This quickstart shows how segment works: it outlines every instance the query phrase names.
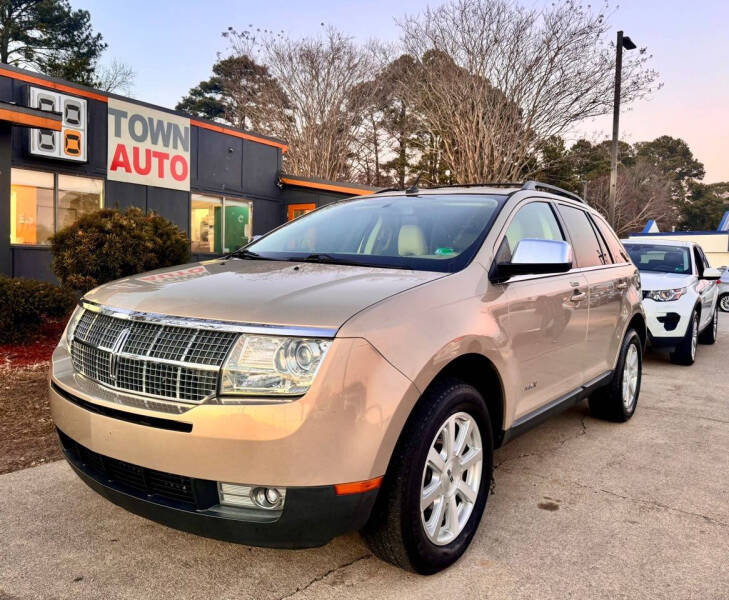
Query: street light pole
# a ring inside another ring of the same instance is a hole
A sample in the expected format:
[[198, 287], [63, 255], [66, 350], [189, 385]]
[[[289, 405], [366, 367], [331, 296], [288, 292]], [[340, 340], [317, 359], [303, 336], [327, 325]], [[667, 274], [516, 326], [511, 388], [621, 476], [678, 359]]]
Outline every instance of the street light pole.
[[623, 30], [617, 32], [614, 98], [613, 125], [611, 155], [611, 165], [609, 195], [609, 220], [612, 227], [616, 226], [616, 199], [617, 177], [618, 150], [619, 130], [619, 119], [621, 88], [622, 62], [622, 49], [631, 50], [637, 47], [629, 37], [623, 35]]

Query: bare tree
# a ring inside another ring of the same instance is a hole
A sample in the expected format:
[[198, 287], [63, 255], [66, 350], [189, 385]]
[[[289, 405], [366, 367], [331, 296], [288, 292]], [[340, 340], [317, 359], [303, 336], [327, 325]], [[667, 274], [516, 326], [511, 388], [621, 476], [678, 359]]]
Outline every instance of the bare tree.
[[95, 74], [96, 80], [95, 87], [104, 91], [120, 93], [126, 95], [131, 95], [136, 74], [132, 67], [116, 59], [112, 59], [111, 63], [102, 64], [97, 70]]
[[[286, 107], [282, 107], [273, 134], [287, 140], [291, 147], [285, 157], [285, 167], [288, 171], [302, 175], [336, 180], [350, 178], [352, 153], [358, 146], [358, 130], [366, 116], [367, 90], [359, 84], [372, 78], [374, 67], [372, 53], [354, 43], [352, 39], [331, 28], [326, 28], [320, 37], [294, 40], [282, 35], [267, 36], [262, 43], [263, 62], [277, 82], [287, 103]], [[272, 99], [270, 104], [276, 104], [276, 99]]]
[[[614, 50], [606, 40], [608, 26], [604, 15], [594, 13], [573, 0], [561, 0], [542, 10], [524, 8], [514, 0], [454, 0], [399, 22], [405, 48], [418, 62], [406, 85], [431, 134], [442, 140], [442, 151], [455, 180], [460, 182], [517, 180], [523, 178], [538, 142], [563, 133], [580, 120], [606, 113], [611, 109], [614, 65]], [[650, 57], [643, 51], [625, 57], [623, 68], [623, 101], [627, 103], [651, 92], [658, 75], [645, 65]]]
[[[656, 219], [663, 228], [676, 223], [676, 209], [671, 197], [672, 183], [661, 170], [647, 160], [640, 158], [632, 166], [619, 168], [617, 186], [615, 223], [610, 223], [620, 237], [641, 229], [649, 218]], [[603, 175], [589, 182], [588, 203], [604, 215], [608, 215], [609, 175]]]

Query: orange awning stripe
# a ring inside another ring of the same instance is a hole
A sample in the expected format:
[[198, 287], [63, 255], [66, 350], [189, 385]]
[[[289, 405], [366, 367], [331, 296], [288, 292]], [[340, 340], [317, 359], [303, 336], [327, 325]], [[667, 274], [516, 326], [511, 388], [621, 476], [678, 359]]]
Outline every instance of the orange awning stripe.
[[[62, 92], [93, 99], [106, 103], [108, 102], [108, 97], [102, 93], [81, 89], [61, 83], [47, 80], [42, 78], [23, 73], [20, 73], [6, 69], [0, 67], [0, 76], [3, 76], [30, 83]], [[267, 145], [281, 148], [283, 152], [287, 151], [289, 146], [284, 143], [240, 131], [227, 127], [190, 119], [191, 125]]]
[[0, 108], [0, 120], [6, 121], [15, 124], [56, 131], [62, 131], [62, 120], [32, 115], [21, 112], [3, 108]]
[[76, 95], [94, 99], [103, 102], [108, 102], [107, 96], [91, 91], [82, 89], [56, 82], [50, 81], [23, 73], [19, 73], [5, 69], [0, 68], [0, 76], [3, 76], [57, 90], [63, 92]]
[[195, 120], [191, 118], [191, 125], [229, 135], [263, 144], [280, 148], [284, 152], [288, 151], [288, 146], [281, 142], [261, 137], [223, 126]]
[[286, 184], [316, 189], [346, 193], [354, 195], [365, 195], [372, 194], [373, 190], [364, 190], [359, 188], [355, 188], [337, 184], [330, 184], [306, 181], [285, 177], [281, 177], [281, 182]]

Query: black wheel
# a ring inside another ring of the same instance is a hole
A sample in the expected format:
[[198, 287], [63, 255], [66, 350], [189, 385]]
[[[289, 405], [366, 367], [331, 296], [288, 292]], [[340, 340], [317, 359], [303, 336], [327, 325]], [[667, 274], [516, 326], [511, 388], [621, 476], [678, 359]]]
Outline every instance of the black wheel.
[[620, 353], [613, 378], [610, 384], [594, 392], [589, 399], [589, 405], [591, 413], [595, 417], [617, 422], [625, 422], [633, 416], [637, 405], [640, 390], [642, 375], [642, 346], [640, 338], [635, 330], [630, 329], [626, 334], [622, 343]]
[[697, 311], [693, 311], [685, 336], [676, 348], [670, 355], [671, 361], [677, 364], [688, 366], [692, 365], [695, 361], [698, 338], [698, 333], [699, 315]]
[[698, 336], [698, 341], [703, 344], [710, 345], [716, 342], [718, 335], [718, 325], [719, 311], [717, 306], [713, 314], [712, 320]]
[[729, 294], [723, 294], [719, 299], [718, 304], [722, 312], [729, 312]]
[[371, 517], [362, 532], [372, 551], [380, 558], [402, 568], [424, 574], [436, 573], [454, 563], [465, 551], [477, 530], [487, 499], [492, 473], [493, 438], [488, 410], [482, 397], [475, 388], [459, 380], [449, 378], [436, 383], [423, 396], [410, 417], [397, 444]]

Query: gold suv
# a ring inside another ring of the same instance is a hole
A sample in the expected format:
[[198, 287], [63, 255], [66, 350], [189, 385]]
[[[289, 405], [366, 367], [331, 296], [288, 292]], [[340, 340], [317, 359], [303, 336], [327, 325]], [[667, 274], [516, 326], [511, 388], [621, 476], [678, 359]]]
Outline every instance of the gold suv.
[[320, 545], [349, 530], [360, 529], [378, 557], [419, 573], [433, 573], [458, 560], [475, 534], [487, 500], [495, 448], [557, 412], [587, 397], [593, 414], [619, 422], [631, 418], [638, 399], [646, 331], [637, 271], [614, 233], [601, 216], [569, 192], [534, 182], [518, 184], [386, 192], [327, 205], [272, 232], [227, 257], [123, 279], [98, 288], [84, 296], [55, 352], [50, 382], [52, 411], [66, 458], [82, 479], [101, 495], [139, 515], [202, 535], [254, 545], [295, 548]]

